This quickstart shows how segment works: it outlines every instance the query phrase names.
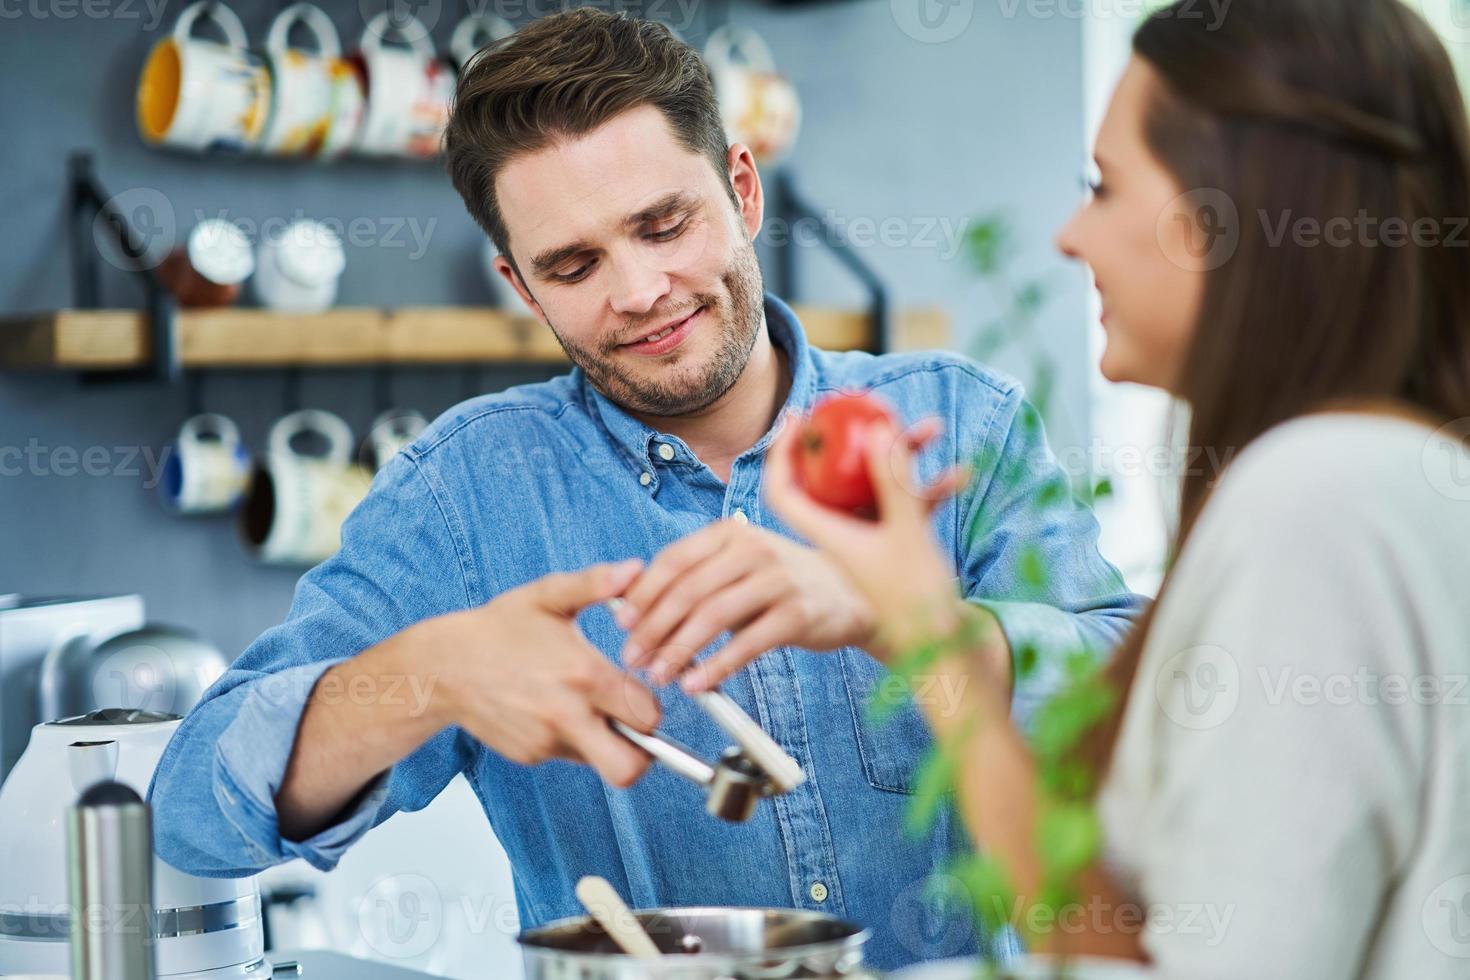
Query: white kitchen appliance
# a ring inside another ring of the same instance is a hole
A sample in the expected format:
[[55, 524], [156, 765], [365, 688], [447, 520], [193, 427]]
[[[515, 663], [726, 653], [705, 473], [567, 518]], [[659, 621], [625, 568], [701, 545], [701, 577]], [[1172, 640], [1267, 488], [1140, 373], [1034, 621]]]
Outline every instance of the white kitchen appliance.
[[[109, 708], [34, 726], [27, 748], [0, 789], [0, 959], [0, 978], [7, 974], [70, 974], [66, 811], [83, 791], [100, 780], [115, 779], [144, 796], [165, 747], [181, 720], [179, 716], [132, 709]], [[153, 890], [154, 963], [159, 980], [226, 980], [233, 977], [260, 980], [299, 973], [295, 963], [271, 964], [264, 956], [259, 889], [254, 878], [217, 879], [188, 876], [155, 858]]]
[[[38, 709], [41, 667], [49, 652], [61, 641], [99, 640], [144, 626], [145, 612], [142, 597], [136, 594], [107, 596], [26, 596], [11, 594], [0, 595], [0, 785], [4, 782], [29, 741], [35, 724], [61, 716], [40, 717]], [[123, 706], [146, 707], [162, 710], [162, 705], [98, 704], [89, 707]]]

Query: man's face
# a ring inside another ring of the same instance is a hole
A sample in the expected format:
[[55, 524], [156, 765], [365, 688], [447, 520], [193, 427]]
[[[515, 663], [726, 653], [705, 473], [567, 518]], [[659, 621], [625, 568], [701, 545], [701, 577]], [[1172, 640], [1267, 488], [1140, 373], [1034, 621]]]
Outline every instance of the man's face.
[[[498, 198], [519, 278], [503, 255], [495, 264], [598, 389], [631, 411], [660, 416], [688, 415], [711, 405], [736, 382], [748, 361], [762, 319], [762, 284], [752, 241], [761, 224], [761, 186], [748, 150], [738, 144], [730, 150], [731, 182], [727, 187], [707, 158], [680, 145], [657, 108], [645, 106], [621, 114], [590, 133], [512, 158], [497, 178]], [[645, 339], [673, 329], [661, 342]]]

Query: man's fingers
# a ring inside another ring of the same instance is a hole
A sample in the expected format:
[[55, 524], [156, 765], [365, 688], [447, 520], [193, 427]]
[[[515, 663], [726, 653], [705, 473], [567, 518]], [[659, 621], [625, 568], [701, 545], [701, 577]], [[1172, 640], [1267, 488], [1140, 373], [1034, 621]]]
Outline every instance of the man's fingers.
[[568, 726], [563, 735], [569, 746], [584, 762], [594, 768], [607, 783], [622, 788], [630, 786], [640, 778], [653, 761], [648, 754], [611, 728], [603, 715], [590, 714], [573, 725]]
[[722, 521], [688, 535], [664, 549], [626, 591], [624, 612], [619, 615], [619, 622], [625, 629], [635, 626], [644, 613], [656, 603], [660, 595], [685, 572], [719, 550], [730, 532]]
[[748, 626], [734, 635], [729, 643], [716, 653], [687, 670], [681, 680], [681, 687], [690, 694], [713, 689], [752, 660], [784, 642], [783, 636], [791, 629], [791, 615], [779, 607], [773, 607]]
[[658, 596], [649, 607], [642, 610], [624, 645], [622, 660], [630, 668], [645, 667], [652, 653], [671, 642], [670, 635], [710, 597], [746, 575], [755, 568], [755, 556], [750, 549], [737, 549], [732, 553], [722, 553], [689, 569]]
[[633, 581], [643, 567], [639, 559], [630, 559], [619, 563], [606, 563], [590, 566], [577, 572], [551, 573], [531, 583], [530, 587], [538, 604], [549, 611], [571, 617], [587, 606], [621, 595]]
[[590, 694], [591, 706], [606, 717], [615, 718], [638, 730], [651, 733], [658, 727], [661, 719], [661, 707], [655, 694], [634, 675], [619, 669], [603, 658], [601, 654], [589, 647], [589, 656], [596, 658], [592, 667], [595, 679]]
[[708, 599], [680, 627], [666, 645], [656, 651], [649, 670], [653, 683], [659, 685], [667, 683], [684, 670], [700, 652], [726, 630], [734, 630], [758, 617], [786, 597], [787, 589], [778, 575], [751, 575], [742, 579]]

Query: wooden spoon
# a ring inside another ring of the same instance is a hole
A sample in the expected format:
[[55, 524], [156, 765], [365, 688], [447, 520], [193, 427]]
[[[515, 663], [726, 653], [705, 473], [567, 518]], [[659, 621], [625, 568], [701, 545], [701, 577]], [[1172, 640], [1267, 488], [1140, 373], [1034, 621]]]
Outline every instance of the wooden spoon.
[[636, 958], [658, 958], [663, 955], [631, 911], [608, 881], [599, 876], [589, 875], [581, 878], [576, 886], [575, 893], [586, 910], [604, 929], [623, 952]]

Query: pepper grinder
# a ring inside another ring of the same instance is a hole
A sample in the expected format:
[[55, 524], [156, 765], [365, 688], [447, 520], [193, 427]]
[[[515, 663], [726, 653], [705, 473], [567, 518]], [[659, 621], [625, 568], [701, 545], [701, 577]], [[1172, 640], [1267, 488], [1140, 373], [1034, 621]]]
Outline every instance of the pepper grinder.
[[71, 973], [72, 980], [155, 980], [152, 890], [153, 854], [150, 809], [129, 785], [106, 779], [89, 786], [67, 813]]

